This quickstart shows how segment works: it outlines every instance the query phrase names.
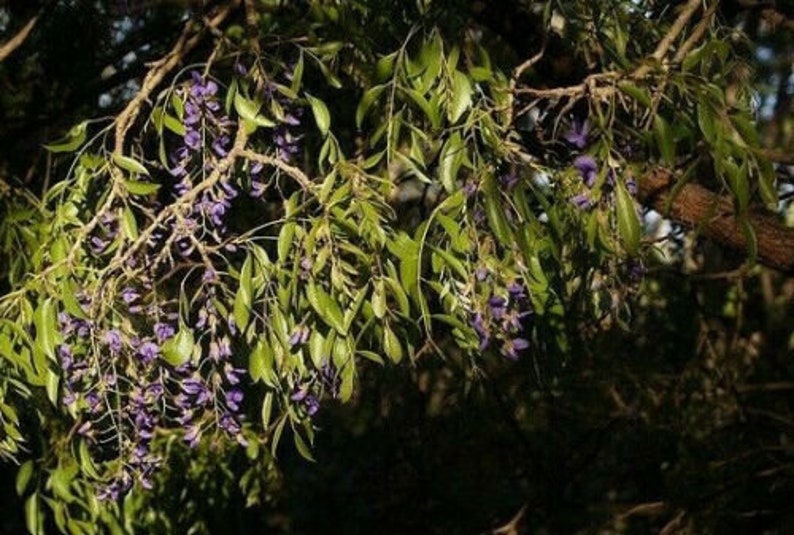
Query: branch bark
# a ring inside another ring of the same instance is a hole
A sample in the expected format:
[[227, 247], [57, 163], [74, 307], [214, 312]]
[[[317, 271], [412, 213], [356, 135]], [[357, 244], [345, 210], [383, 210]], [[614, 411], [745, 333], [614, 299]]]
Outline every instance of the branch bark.
[[[638, 196], [643, 204], [654, 209], [667, 217], [690, 228], [695, 228], [703, 235], [723, 245], [743, 253], [747, 252], [747, 242], [730, 197], [717, 194], [697, 184], [686, 184], [672, 197], [672, 190], [676, 183], [675, 177], [668, 170], [656, 170], [643, 177], [640, 182]], [[794, 273], [794, 228], [786, 227], [779, 218], [766, 210], [756, 209], [748, 213], [748, 221], [756, 235], [758, 254], [758, 261], [762, 264], [786, 273]]]

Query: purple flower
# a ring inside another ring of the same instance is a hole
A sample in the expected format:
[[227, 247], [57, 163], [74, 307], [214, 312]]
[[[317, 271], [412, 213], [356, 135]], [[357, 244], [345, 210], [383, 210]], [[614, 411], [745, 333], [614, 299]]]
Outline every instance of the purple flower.
[[484, 321], [482, 314], [480, 312], [476, 312], [474, 319], [470, 322], [472, 327], [478, 335], [480, 341], [479, 348], [481, 351], [486, 349], [488, 347], [490, 339], [489, 333]]
[[193, 150], [197, 150], [201, 143], [201, 135], [198, 131], [190, 130], [184, 136], [183, 140], [186, 146]]
[[578, 208], [581, 210], [587, 210], [592, 206], [592, 202], [589, 194], [583, 193], [575, 196], [571, 198], [571, 202]]
[[212, 144], [212, 148], [215, 153], [220, 157], [225, 157], [228, 153], [227, 147], [228, 147], [230, 140], [229, 136], [223, 135], [215, 140]]
[[580, 174], [587, 187], [591, 188], [595, 183], [597, 172], [597, 165], [594, 159], [588, 155], [580, 155], [575, 159], [573, 164]]
[[139, 298], [140, 294], [136, 292], [133, 288], [129, 287], [125, 287], [122, 291], [122, 298], [126, 304], [130, 304]]
[[636, 196], [638, 191], [637, 184], [634, 178], [630, 177], [626, 179], [626, 186], [627, 190], [632, 196]]
[[227, 362], [224, 366], [224, 374], [229, 384], [236, 385], [240, 383], [240, 377], [246, 373], [246, 370], [241, 368], [234, 368], [232, 364]]
[[58, 353], [61, 360], [61, 367], [64, 371], [68, 371], [72, 366], [74, 362], [73, 355], [70, 347], [65, 344], [61, 344], [58, 349]]
[[308, 341], [310, 333], [309, 328], [305, 326], [297, 326], [289, 339], [290, 347], [293, 347], [304, 344]]
[[313, 395], [308, 395], [304, 403], [306, 407], [307, 413], [309, 417], [313, 417], [319, 410], [320, 406], [318, 399]]
[[240, 404], [243, 399], [243, 392], [240, 390], [235, 388], [226, 392], [225, 397], [226, 404], [228, 408], [234, 412], [239, 412], [240, 408]]
[[512, 360], [517, 360], [519, 355], [518, 356], [518, 352], [525, 350], [529, 347], [529, 343], [526, 339], [522, 338], [516, 338], [505, 342], [503, 346], [501, 351], [504, 356]]
[[526, 297], [525, 289], [523, 285], [522, 285], [517, 282], [513, 281], [507, 285], [507, 290], [510, 296], [513, 300], [517, 300], [522, 299]]
[[489, 298], [488, 304], [491, 314], [495, 319], [499, 319], [503, 317], [506, 312], [507, 301], [504, 297], [498, 296], [493, 296]]
[[97, 254], [102, 253], [109, 243], [96, 236], [91, 238], [91, 246], [93, 251]]
[[153, 361], [159, 354], [160, 349], [156, 344], [150, 341], [145, 341], [138, 349], [138, 355], [140, 356], [143, 363], [147, 364]]
[[510, 190], [517, 184], [519, 180], [519, 176], [513, 172], [500, 176], [500, 181], [505, 188], [505, 189]]
[[186, 433], [184, 439], [188, 444], [191, 449], [195, 448], [198, 444], [201, 437], [200, 429], [197, 425], [193, 425], [188, 428]]
[[573, 146], [581, 150], [587, 146], [588, 140], [588, 133], [589, 129], [587, 121], [581, 121], [577, 119], [573, 123], [571, 130], [564, 135], [566, 141]]
[[157, 337], [158, 341], [162, 342], [174, 336], [175, 332], [175, 328], [171, 325], [166, 323], [156, 323], [153, 328], [155, 336]]
[[291, 400], [299, 402], [304, 400], [308, 394], [308, 387], [304, 387], [296, 390], [290, 397]]
[[112, 353], [116, 353], [120, 351], [122, 347], [122, 341], [120, 333], [117, 330], [113, 329], [106, 332], [105, 337], [105, 341], [108, 345]]

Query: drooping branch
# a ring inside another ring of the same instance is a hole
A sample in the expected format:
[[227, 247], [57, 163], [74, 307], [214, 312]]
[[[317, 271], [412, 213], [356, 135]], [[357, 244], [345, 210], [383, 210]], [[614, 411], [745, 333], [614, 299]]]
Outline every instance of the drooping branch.
[[[643, 204], [656, 210], [665, 216], [688, 227], [697, 229], [702, 235], [737, 251], [746, 252], [748, 248], [748, 243], [730, 197], [717, 194], [702, 186], [692, 183], [682, 186], [673, 198], [672, 191], [677, 181], [670, 171], [660, 169], [652, 172], [642, 178], [639, 187], [639, 199]], [[754, 231], [756, 237], [759, 263], [787, 273], [794, 273], [794, 228], [785, 227], [778, 218], [766, 210], [750, 210], [747, 216], [748, 222]]]

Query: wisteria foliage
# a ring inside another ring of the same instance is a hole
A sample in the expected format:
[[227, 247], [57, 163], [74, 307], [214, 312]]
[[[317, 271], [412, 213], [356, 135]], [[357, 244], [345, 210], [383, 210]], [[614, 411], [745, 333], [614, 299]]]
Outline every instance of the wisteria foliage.
[[[722, 96], [709, 89], [708, 75], [670, 81], [693, 106], [670, 108], [661, 97], [662, 77], [619, 81], [609, 75], [594, 81], [593, 90], [611, 89], [612, 99], [592, 100], [586, 121], [553, 102], [517, 93], [514, 78], [494, 65], [483, 42], [446, 39], [438, 29], [416, 26], [398, 47], [380, 51], [319, 37], [294, 39], [262, 37], [257, 46], [219, 40], [210, 59], [175, 73], [127, 131], [97, 119], [82, 123], [48, 150], [74, 162], [67, 176], [48, 190], [42, 202], [20, 199], [14, 216], [28, 224], [3, 231], [27, 252], [14, 260], [8, 273], [16, 288], [0, 301], [1, 450], [7, 458], [23, 458], [30, 445], [20, 432], [18, 400], [36, 400], [36, 419], [51, 438], [42, 461], [25, 461], [18, 480], [19, 492], [28, 493], [29, 526], [35, 533], [46, 505], [61, 530], [88, 534], [96, 521], [119, 531], [118, 512], [134, 503], [130, 491], [151, 489], [172, 448], [243, 448], [253, 465], [270, 462], [286, 436], [310, 460], [317, 413], [325, 404], [352, 398], [361, 366], [410, 365], [423, 358], [451, 359], [476, 373], [486, 360], [500, 366], [567, 350], [568, 313], [599, 321], [609, 314], [621, 322], [629, 312], [625, 300], [642, 279], [642, 256], [652, 247], [643, 241], [635, 181], [649, 161], [675, 161], [675, 146], [703, 137], [717, 145], [723, 132], [698, 115]], [[538, 159], [522, 144], [522, 118], [531, 103], [534, 111], [559, 113], [546, 132], [564, 161]], [[671, 134], [664, 115], [692, 118], [693, 131]], [[656, 122], [646, 119], [648, 106], [658, 112]], [[317, 23], [331, 25], [327, 12]]]

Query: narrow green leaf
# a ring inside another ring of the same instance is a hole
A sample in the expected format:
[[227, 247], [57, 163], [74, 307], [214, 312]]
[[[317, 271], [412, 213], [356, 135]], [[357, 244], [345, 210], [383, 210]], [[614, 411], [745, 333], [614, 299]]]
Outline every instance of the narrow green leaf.
[[325, 103], [321, 100], [307, 93], [306, 94], [308, 100], [309, 100], [316, 123], [320, 131], [324, 136], [328, 134], [331, 121], [330, 113]]
[[323, 321], [342, 335], [347, 335], [347, 329], [345, 326], [344, 318], [338, 303], [320, 287], [311, 281], [306, 288], [306, 293], [308, 300], [319, 316]]
[[671, 167], [675, 164], [675, 143], [672, 130], [667, 122], [661, 115], [657, 114], [654, 118], [654, 133], [658, 147], [664, 163]]
[[388, 325], [384, 325], [384, 333], [383, 344], [385, 353], [394, 364], [399, 364], [403, 357], [403, 349], [399, 339], [392, 329]]
[[144, 176], [149, 176], [149, 172], [144, 165], [131, 157], [122, 155], [117, 153], [113, 153], [112, 159], [119, 167], [132, 173], [146, 175]]
[[240, 331], [244, 331], [248, 325], [253, 301], [253, 294], [252, 281], [253, 275], [252, 256], [250, 253], [244, 262], [240, 275], [238, 291], [237, 291], [233, 305], [235, 322]]
[[618, 82], [618, 87], [622, 92], [650, 109], [652, 105], [650, 94], [646, 88], [641, 88], [632, 82], [625, 80]]
[[384, 283], [381, 279], [375, 282], [371, 300], [371, 304], [375, 317], [381, 319], [385, 316], [386, 308], [386, 300]]
[[634, 202], [621, 180], [616, 180], [616, 203], [618, 230], [622, 240], [624, 247], [629, 254], [633, 255], [637, 253], [639, 249], [641, 237], [641, 228]]
[[261, 420], [264, 430], [266, 431], [269, 429], [272, 412], [273, 404], [274, 397], [273, 392], [267, 392], [264, 397], [264, 398], [261, 410]]
[[129, 180], [125, 180], [124, 185], [128, 192], [134, 195], [149, 195], [157, 192], [161, 185], [152, 183], [139, 181]]
[[243, 95], [238, 92], [234, 97], [234, 108], [242, 119], [255, 125], [268, 128], [276, 126], [276, 123], [268, 118], [259, 113], [261, 107], [261, 103], [258, 103], [245, 98]]
[[367, 359], [381, 365], [385, 365], [385, 362], [381, 356], [371, 351], [363, 350], [358, 350], [356, 353]]
[[38, 493], [33, 493], [26, 501], [24, 506], [25, 512], [25, 522], [28, 530], [31, 535], [39, 535], [43, 533], [42, 527], [43, 521], [43, 515], [40, 509], [40, 506]]
[[471, 106], [472, 102], [473, 88], [467, 76], [460, 71], [455, 70], [453, 74], [452, 85], [452, 98], [448, 108], [448, 115], [451, 123], [456, 123], [467, 109]]
[[296, 429], [293, 433], [294, 441], [297, 450], [303, 458], [311, 462], [315, 462], [315, 460], [311, 453], [310, 449]]
[[388, 86], [384, 85], [376, 85], [367, 90], [362, 97], [361, 101], [360, 101], [356, 111], [356, 124], [359, 129], [362, 125], [367, 112], [383, 91]]
[[17, 495], [21, 497], [26, 491], [33, 472], [34, 465], [32, 460], [28, 460], [20, 466], [18, 473], [17, 473], [15, 485]]
[[87, 134], [87, 122], [81, 122], [70, 130], [65, 138], [57, 143], [44, 145], [45, 149], [53, 153], [72, 152], [78, 149], [85, 142]]

